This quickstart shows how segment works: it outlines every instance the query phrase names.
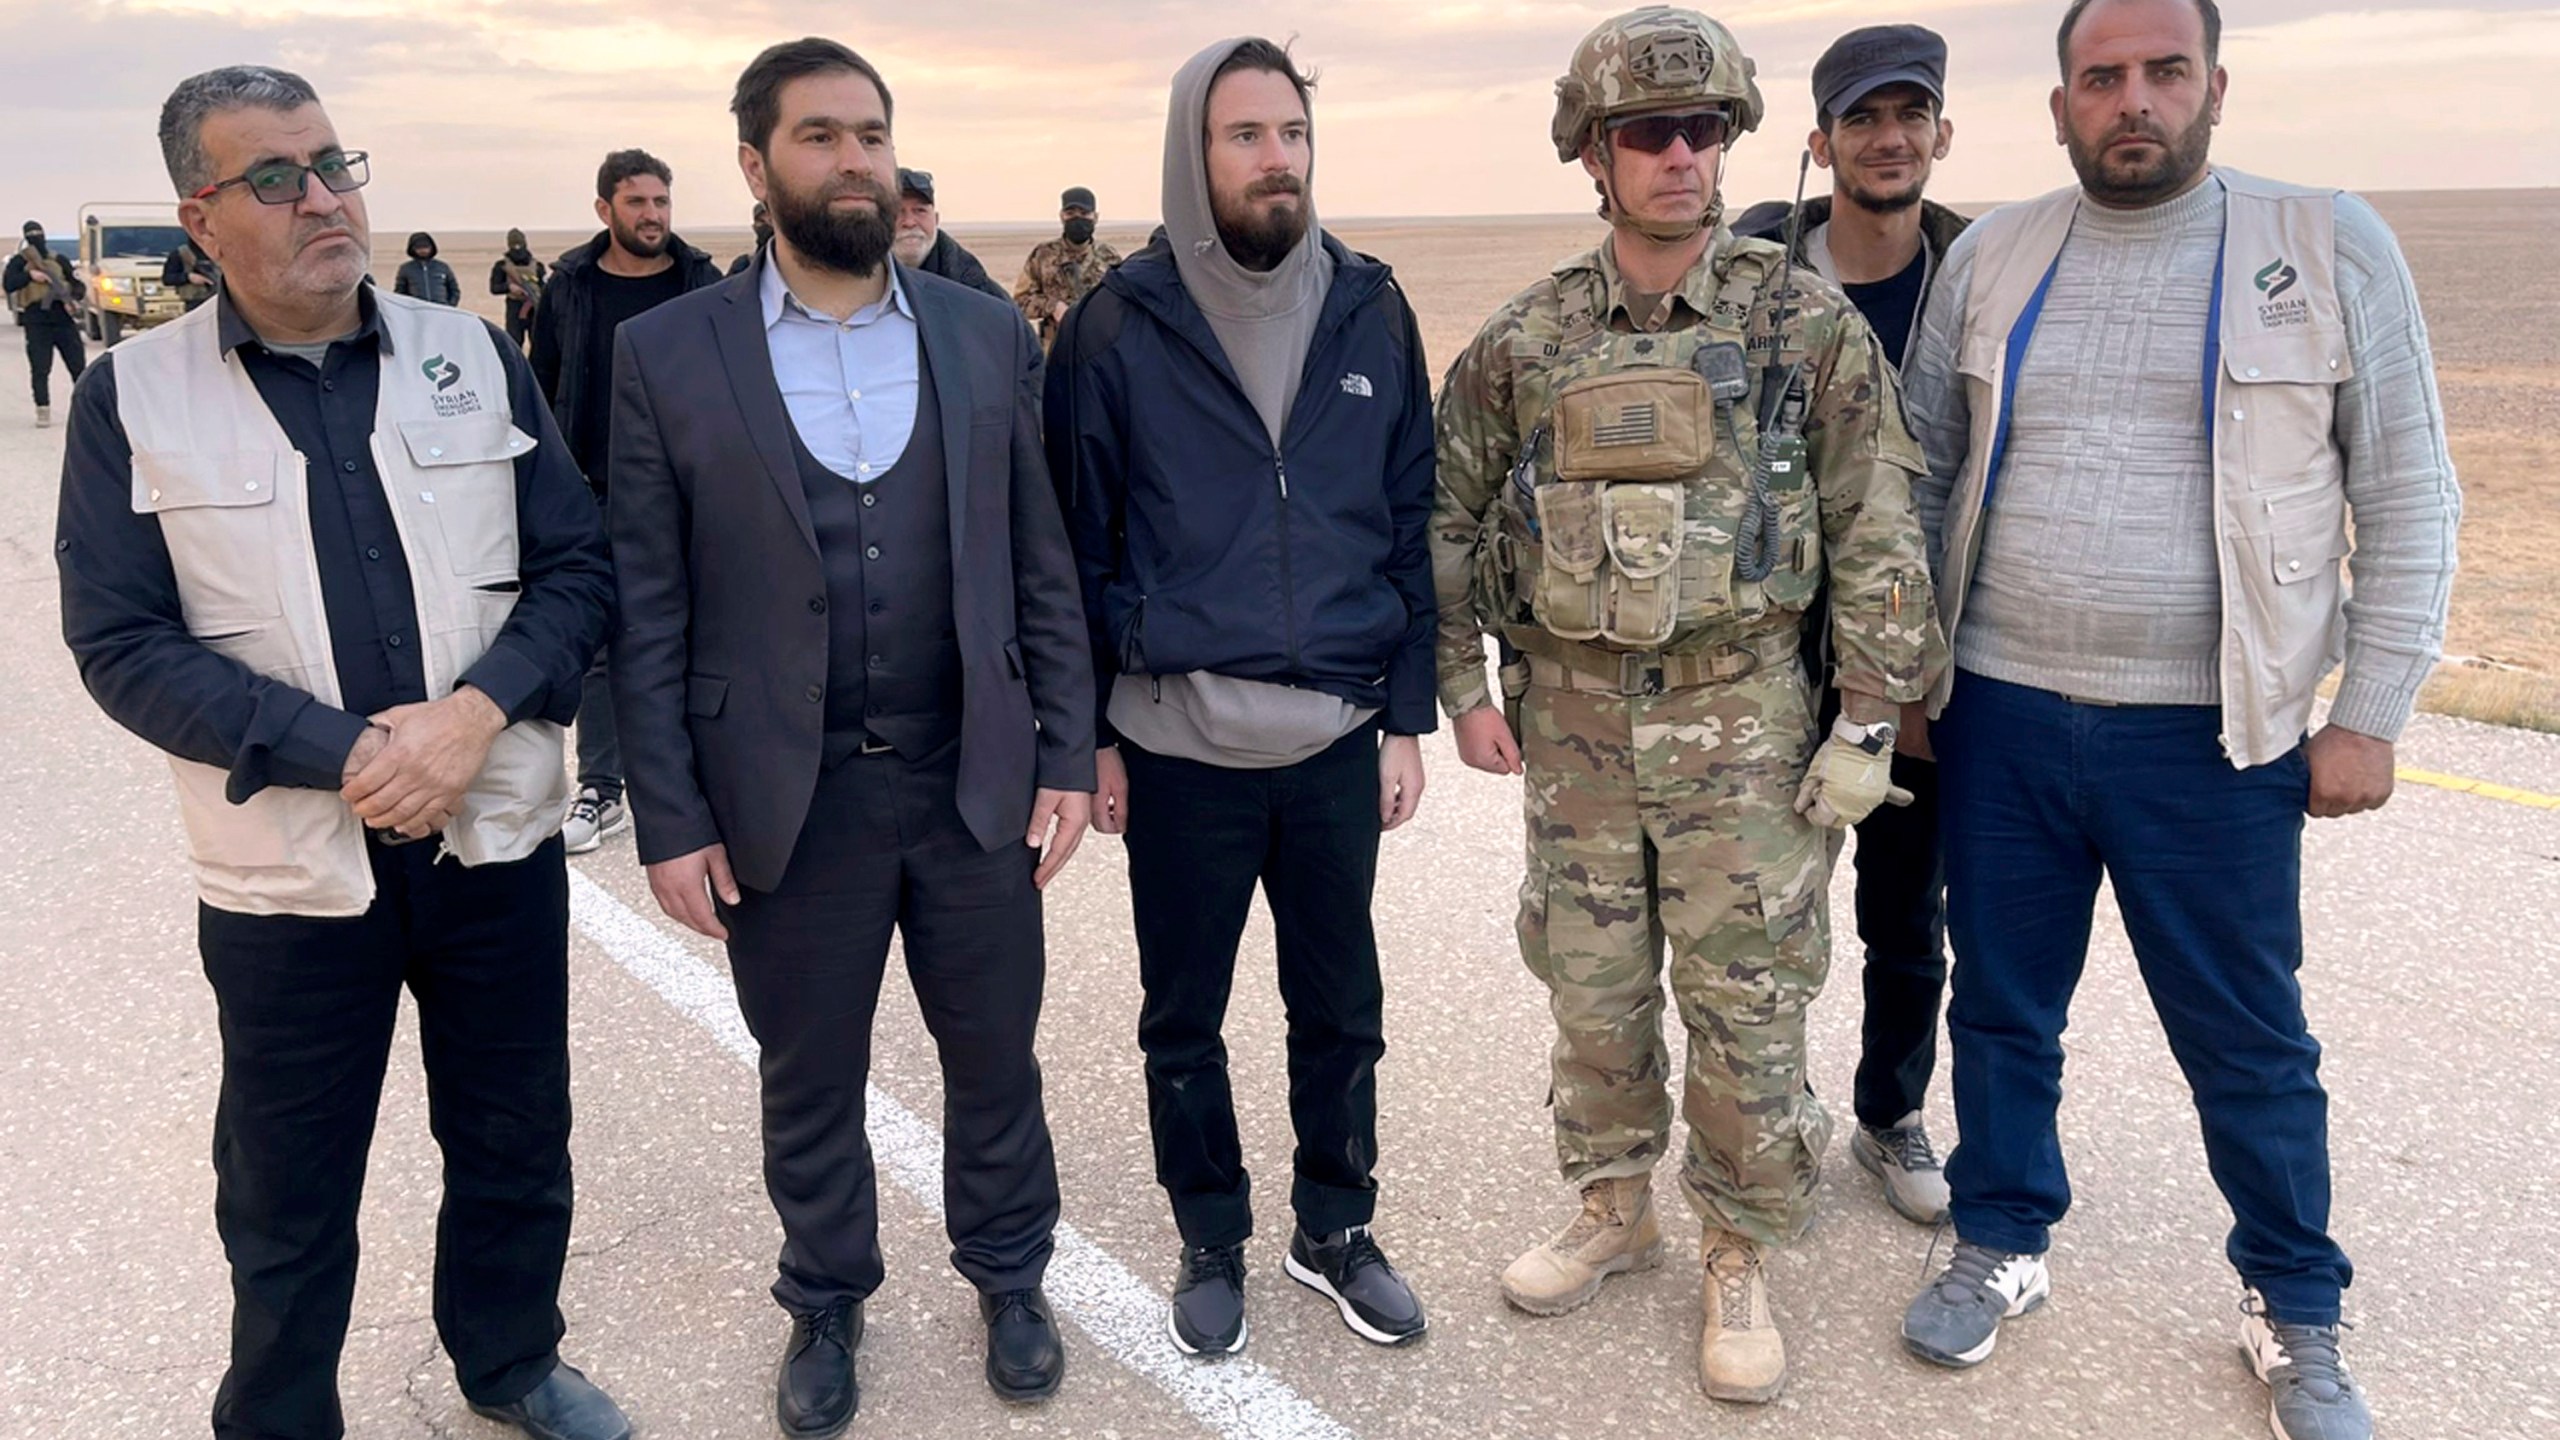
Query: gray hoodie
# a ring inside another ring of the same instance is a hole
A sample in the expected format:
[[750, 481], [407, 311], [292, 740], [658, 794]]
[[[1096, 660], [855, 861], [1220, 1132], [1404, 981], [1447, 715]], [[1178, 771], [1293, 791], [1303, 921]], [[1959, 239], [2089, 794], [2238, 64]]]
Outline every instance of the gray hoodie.
[[1246, 394], [1277, 445], [1295, 393], [1333, 273], [1312, 203], [1312, 163], [1304, 203], [1307, 231], [1290, 255], [1269, 272], [1255, 272], [1235, 261], [1219, 238], [1210, 198], [1205, 159], [1206, 107], [1214, 73], [1244, 40], [1233, 37], [1209, 46], [1184, 65], [1173, 80], [1168, 114], [1161, 204], [1165, 229], [1184, 290], [1203, 313]]
[[[1287, 258], [1269, 272], [1251, 271], [1230, 256], [1219, 237], [1209, 195], [1204, 149], [1207, 96], [1216, 70], [1243, 40], [1229, 38], [1198, 53], [1174, 77], [1168, 114], [1162, 204], [1166, 235], [1184, 291], [1202, 311], [1233, 371], [1277, 448], [1332, 277], [1332, 262], [1321, 245], [1309, 184], [1306, 233]], [[1107, 712], [1114, 729], [1147, 750], [1229, 768], [1277, 768], [1306, 760], [1365, 723], [1375, 712], [1315, 690], [1198, 672], [1157, 677], [1123, 674], [1114, 685]]]

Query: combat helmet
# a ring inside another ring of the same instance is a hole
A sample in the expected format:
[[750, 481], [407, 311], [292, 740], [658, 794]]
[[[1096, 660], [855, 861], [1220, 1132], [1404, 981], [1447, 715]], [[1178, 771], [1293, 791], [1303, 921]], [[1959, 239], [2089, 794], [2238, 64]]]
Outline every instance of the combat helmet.
[[1724, 25], [1696, 11], [1657, 5], [1636, 9], [1602, 23], [1581, 40], [1564, 75], [1558, 78], [1551, 134], [1560, 160], [1572, 163], [1606, 120], [1626, 115], [1718, 105], [1730, 111], [1737, 132], [1756, 129], [1766, 109], [1755, 79], [1756, 68]]

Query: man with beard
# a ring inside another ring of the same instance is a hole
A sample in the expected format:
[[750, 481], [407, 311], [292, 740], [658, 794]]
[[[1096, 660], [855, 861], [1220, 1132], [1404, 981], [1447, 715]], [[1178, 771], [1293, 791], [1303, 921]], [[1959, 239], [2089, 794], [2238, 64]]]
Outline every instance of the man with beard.
[[1172, 82], [1163, 171], [1164, 230], [1073, 313], [1052, 352], [1046, 408], [1051, 466], [1067, 496], [1102, 702], [1098, 826], [1125, 835], [1143, 1001], [1139, 1019], [1156, 1164], [1183, 1242], [1167, 1329], [1185, 1354], [1231, 1354], [1246, 1343], [1244, 1248], [1254, 1226], [1221, 1036], [1241, 938], [1257, 886], [1271, 909], [1289, 1034], [1289, 1101], [1297, 1142], [1286, 1274], [1330, 1300], [1355, 1334], [1391, 1346], [1423, 1334], [1424, 1310], [1369, 1233], [1377, 1202], [1376, 1065], [1383, 1051], [1381, 973], [1371, 910], [1381, 834], [1412, 818], [1424, 793], [1419, 736], [1435, 728], [1430, 667], [1434, 608], [1426, 538], [1433, 472], [1427, 372], [1415, 319], [1386, 267], [1321, 232], [1309, 197], [1314, 147], [1307, 80], [1280, 46], [1246, 38], [1211, 45]]
[[[678, 239], [671, 227], [671, 170], [642, 149], [609, 153], [598, 170], [596, 212], [606, 228], [591, 241], [557, 258], [534, 324], [532, 360], [575, 458], [601, 506], [606, 501], [609, 471], [610, 369], [614, 334], [622, 323], [684, 293], [717, 283], [722, 278], [710, 256]], [[623, 765], [605, 653], [599, 652], [585, 682], [577, 722], [577, 789], [562, 830], [569, 854], [587, 853], [630, 824], [623, 798]]]
[[993, 281], [977, 258], [940, 229], [932, 174], [902, 167], [898, 172], [900, 201], [893, 252], [901, 264], [978, 289], [996, 298], [1010, 301], [1010, 293]]
[[[1681, 1191], [1700, 1222], [1703, 1319], [1696, 1374], [1711, 1398], [1767, 1403], [1785, 1388], [1789, 1358], [1766, 1292], [1771, 1253], [1809, 1228], [1831, 1121], [1806, 1080], [1806, 1014], [1828, 974], [1828, 840], [1901, 794], [1888, 778], [1899, 706], [1921, 697], [1943, 659], [1909, 485], [1921, 459], [1903, 424], [1892, 369], [1867, 324], [1832, 284], [1723, 229], [1720, 181], [1729, 147], [1764, 114], [1751, 62], [1722, 24], [1697, 12], [1652, 5], [1605, 21], [1582, 40], [1556, 86], [1555, 153], [1591, 177], [1610, 230], [1599, 249], [1567, 260], [1495, 312], [1450, 370], [1439, 403], [1439, 486], [1431, 539], [1440, 608], [1439, 689], [1470, 767], [1525, 777], [1528, 859], [1517, 927], [1524, 964], [1548, 989], [1556, 1027], [1551, 1093], [1557, 1161], [1580, 1202], [1563, 1228], [1504, 1269], [1503, 1296], [1526, 1313], [1557, 1317], [1589, 1303], [1609, 1276], [1654, 1268], [1664, 1248], [1650, 1180], [1673, 1135], [1662, 1013], [1666, 977], [1687, 1042]], [[1823, 735], [1800, 659], [1801, 631], [1824, 588], [1844, 712]], [[1485, 682], [1484, 633], [1503, 649], [1503, 705]]]
[[489, 281], [489, 294], [505, 297], [505, 329], [511, 341], [523, 347], [528, 341], [549, 269], [531, 253], [524, 231], [511, 228], [506, 235], [506, 247], [492, 266]]
[[1031, 251], [1013, 289], [1013, 299], [1045, 347], [1053, 343], [1058, 326], [1069, 309], [1097, 286], [1103, 275], [1123, 260], [1112, 246], [1095, 238], [1097, 220], [1095, 195], [1089, 188], [1079, 186], [1066, 189], [1061, 195], [1061, 238], [1045, 241]]
[[774, 233], [767, 206], [759, 201], [751, 208], [751, 222], [752, 244], [750, 250], [734, 258], [727, 270], [728, 275], [736, 275], [748, 269], [771, 240]]
[[[214, 1216], [231, 1272], [230, 1364], [212, 1398], [214, 1440], [338, 1440], [345, 1432], [338, 1373], [358, 1278], [359, 1211], [404, 990], [413, 995], [431, 1128], [443, 1157], [432, 1278], [434, 1329], [470, 1408], [542, 1440], [627, 1440], [631, 1429], [614, 1403], [561, 1358], [560, 1281], [572, 1231], [567, 873], [555, 832], [565, 795], [561, 732], [611, 608], [605, 537], [523, 357], [480, 317], [381, 291], [368, 281], [367, 156], [344, 148], [310, 84], [283, 70], [241, 65], [183, 80], [161, 109], [159, 139], [188, 238], [225, 276], [213, 303], [119, 344], [72, 397], [57, 534], [63, 632], [88, 690], [112, 718], [168, 754], [199, 899], [193, 926], [219, 1021], [220, 1079], [211, 1150]], [[135, 1074], [166, 1074], [174, 1058], [160, 1046], [135, 1051]], [[113, 1365], [151, 1355], [138, 1335], [104, 1358]]]
[[[1838, 284], [1873, 329], [1888, 358], [1900, 367], [1945, 248], [1968, 224], [1963, 216], [1923, 197], [1933, 164], [1947, 155], [1953, 128], [1943, 115], [1946, 50], [1942, 37], [1918, 25], [1858, 29], [1837, 39], [1812, 70], [1817, 126], [1808, 141], [1814, 161], [1833, 173], [1832, 195], [1808, 201], [1799, 217], [1785, 201], [1754, 206], [1734, 224], [1737, 236], [1783, 242], [1795, 231], [1795, 262]], [[1855, 920], [1864, 947], [1862, 1048], [1854, 1082], [1852, 1155], [1879, 1180], [1890, 1207], [1917, 1224], [1943, 1221], [1947, 1188], [1921, 1113], [1936, 1060], [1938, 1018], [1947, 976], [1936, 774], [1917, 715], [1906, 715], [1892, 764], [1892, 782], [1915, 797], [1910, 805], [1883, 807], [1857, 826]], [[1827, 726], [1839, 711], [1838, 691], [1830, 685], [1828, 631], [1818, 620], [1807, 625], [1807, 664], [1825, 692], [1817, 723]]]
[[979, 1292], [988, 1385], [1006, 1401], [1038, 1401], [1059, 1386], [1066, 1358], [1042, 1284], [1060, 1197], [1033, 1044], [1044, 979], [1041, 890], [1068, 860], [1087, 826], [1093, 781], [1091, 677], [1072, 559], [1039, 447], [1039, 350], [1010, 305], [893, 262], [896, 163], [890, 93], [872, 66], [841, 44], [813, 37], [770, 47], [741, 73], [732, 103], [748, 187], [769, 206], [777, 235], [750, 271], [631, 321], [615, 348], [611, 527], [621, 588], [613, 667], [631, 750], [639, 852], [660, 907], [692, 930], [726, 941], [740, 1008], [760, 1046], [766, 1183], [785, 1235], [772, 1294], [793, 1320], [777, 1378], [777, 1415], [787, 1436], [832, 1436], [854, 1416], [865, 1300], [883, 1281], [874, 1165], [863, 1127], [871, 1028], [894, 932], [942, 1066], [945, 1218], [955, 1267]]
[[[2423, 320], [2397, 242], [2368, 205], [2345, 193], [2278, 184], [2207, 164], [2227, 85], [2214, 0], [2074, 0], [2060, 24], [2052, 117], [2080, 184], [1985, 216], [1951, 247], [1911, 361], [1911, 411], [1929, 461], [1916, 493], [1938, 568], [1956, 667], [1929, 697], [1942, 776], [1950, 934], [1956, 951], [1949, 1025], [1960, 1141], [1947, 1166], [1957, 1244], [1949, 1267], [1906, 1311], [1906, 1347], [1940, 1365], [1971, 1366], [1992, 1353], [2000, 1322], [2045, 1300], [2047, 1240], [2071, 1198], [2056, 1130], [2067, 1007], [2085, 963], [2096, 891], [2109, 882], [2156, 1013], [2197, 1106], [2210, 1171], [2236, 1219], [2226, 1251], [2244, 1286], [2242, 1339], [2281, 1437], [2359, 1440], [2372, 1422], [2339, 1354], [2340, 1299], [2352, 1269], [2331, 1234], [2326, 1102], [2303, 1009], [2300, 886], [2303, 819], [2360, 814], [2389, 799], [2396, 738], [2441, 647], [2459, 507]], [[2344, 661], [2323, 726], [2305, 740], [2320, 685]]]
[[19, 324], [24, 327], [36, 424], [40, 428], [51, 425], [50, 378], [57, 353], [75, 385], [87, 364], [77, 316], [86, 290], [70, 263], [50, 250], [42, 223], [29, 219], [22, 227], [22, 246], [8, 261], [0, 280]]

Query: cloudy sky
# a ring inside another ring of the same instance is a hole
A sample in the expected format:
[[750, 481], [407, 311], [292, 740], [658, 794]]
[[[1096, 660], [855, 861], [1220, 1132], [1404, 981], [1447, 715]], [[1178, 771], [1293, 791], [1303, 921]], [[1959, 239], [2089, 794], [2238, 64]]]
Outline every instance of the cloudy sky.
[[[1187, 55], [1248, 23], [1318, 67], [1318, 202], [1332, 216], [1555, 213], [1584, 209], [1589, 187], [1545, 145], [1552, 82], [1577, 37], [1620, 6], [1553, 0], [1289, 0], [1261, 6], [1191, 0], [614, 0], [0, 0], [0, 205], [63, 229], [81, 201], [168, 196], [153, 135], [158, 105], [176, 79], [221, 62], [282, 63], [316, 83], [348, 145], [373, 152], [376, 228], [586, 225], [596, 160], [626, 144], [649, 148], [675, 167], [678, 228], [741, 224], [746, 203], [725, 103], [739, 67], [767, 42], [813, 32], [846, 41], [880, 66], [897, 97], [900, 159], [937, 173], [946, 219], [992, 221], [1051, 216], [1062, 185], [1093, 185], [1111, 222], [1155, 216], [1166, 82]], [[2224, 0], [2231, 91], [2216, 158], [2290, 179], [2371, 189], [2560, 185], [2560, 125], [2538, 81], [2560, 72], [2560, 4], [2501, 0]], [[1811, 116], [1808, 69], [1829, 38], [1858, 24], [1914, 19], [1950, 38], [1950, 113], [1959, 134], [1935, 193], [1963, 201], [2019, 197], [2069, 180], [2046, 114], [2058, 0], [1730, 0], [1716, 9], [1757, 60], [1772, 117], [1736, 154], [1727, 194], [1745, 200], [1785, 190]]]

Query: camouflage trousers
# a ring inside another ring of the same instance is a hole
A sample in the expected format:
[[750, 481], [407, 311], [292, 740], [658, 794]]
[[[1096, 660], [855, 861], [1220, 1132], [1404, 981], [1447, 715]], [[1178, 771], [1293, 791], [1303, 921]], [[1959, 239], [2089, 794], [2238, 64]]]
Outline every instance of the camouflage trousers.
[[1520, 708], [1529, 851], [1517, 930], [1526, 967], [1549, 987], [1557, 1034], [1552, 1054], [1552, 1107], [1559, 1157], [1567, 1182], [1649, 1174], [1666, 1147], [1672, 1121], [1662, 1020], [1666, 948], [1671, 993], [1687, 1036], [1683, 1189], [1703, 1221], [1777, 1245], [1807, 1229], [1831, 1120], [1806, 1086], [1806, 1014], [1828, 970], [1827, 883], [1831, 853], [1824, 834], [1791, 808], [1815, 744], [1809, 689], [1795, 665], [1780, 665], [1734, 680], [1644, 698], [1530, 687]]

